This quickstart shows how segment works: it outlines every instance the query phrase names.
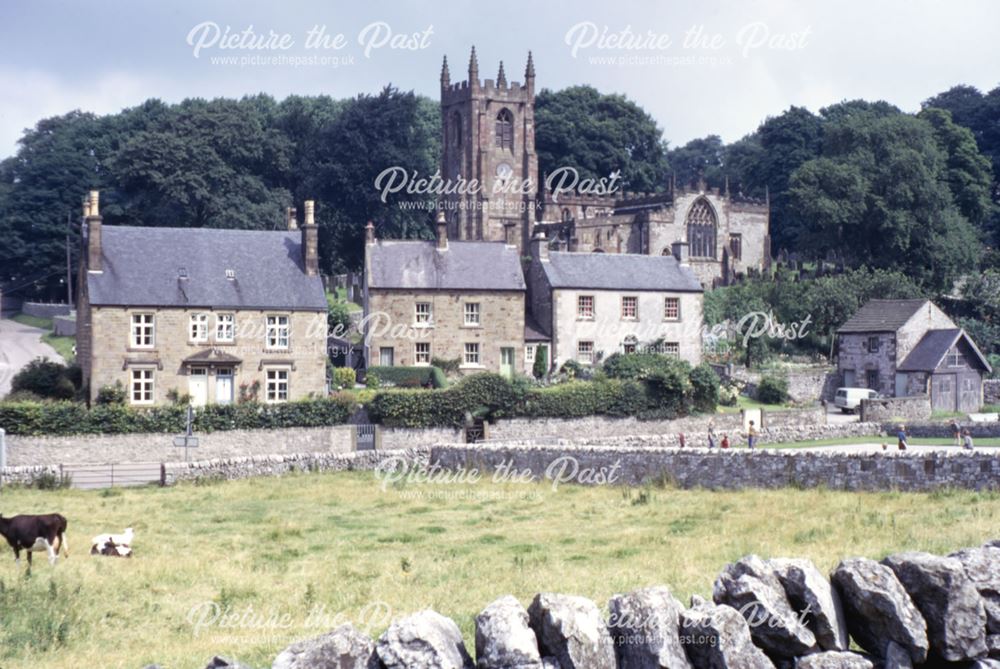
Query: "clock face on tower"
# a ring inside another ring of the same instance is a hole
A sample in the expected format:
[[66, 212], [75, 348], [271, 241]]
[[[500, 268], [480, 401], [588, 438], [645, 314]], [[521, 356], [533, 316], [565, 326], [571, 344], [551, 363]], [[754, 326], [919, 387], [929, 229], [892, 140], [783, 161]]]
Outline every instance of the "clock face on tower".
[[513, 170], [510, 164], [506, 162], [501, 162], [496, 166], [495, 173], [498, 178], [502, 180], [506, 180], [510, 178], [513, 174]]

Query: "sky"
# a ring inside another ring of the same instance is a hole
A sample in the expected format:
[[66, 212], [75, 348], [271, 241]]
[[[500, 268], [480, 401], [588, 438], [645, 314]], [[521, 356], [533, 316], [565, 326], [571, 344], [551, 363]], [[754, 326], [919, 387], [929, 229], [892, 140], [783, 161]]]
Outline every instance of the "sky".
[[763, 120], [797, 104], [814, 111], [844, 99], [884, 99], [908, 111], [916, 111], [923, 100], [962, 82], [986, 91], [1000, 85], [999, 3], [992, 0], [845, 0], [820, 2], [783, 0], [632, 1], [494, 2], [291, 0], [260, 2], [97, 0], [4, 0], [0, 6], [0, 159], [16, 152], [18, 137], [40, 119], [78, 109], [106, 115], [155, 97], [172, 103], [191, 97], [236, 97], [263, 92], [276, 96], [325, 94], [337, 98], [376, 92], [387, 84], [438, 98], [441, 57], [448, 55], [453, 83], [466, 78], [470, 46], [476, 45], [481, 79], [494, 78], [501, 59], [509, 81], [522, 80], [528, 50], [533, 51], [537, 87], [555, 89], [586, 83], [605, 93], [622, 93], [652, 114], [672, 147], [714, 133], [731, 142], [754, 130]]

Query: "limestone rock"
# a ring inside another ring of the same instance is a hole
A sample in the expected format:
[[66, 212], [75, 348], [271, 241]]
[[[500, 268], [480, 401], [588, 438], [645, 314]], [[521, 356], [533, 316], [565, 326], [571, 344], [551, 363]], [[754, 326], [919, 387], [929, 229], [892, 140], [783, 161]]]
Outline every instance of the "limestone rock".
[[1000, 659], [1000, 634], [995, 635], [988, 635], [986, 639], [986, 643], [988, 650], [988, 657], [993, 658]]
[[833, 571], [831, 579], [841, 598], [849, 631], [859, 646], [880, 658], [888, 658], [889, 642], [894, 642], [903, 648], [914, 663], [920, 664], [926, 660], [928, 649], [926, 622], [891, 569], [870, 559], [855, 558], [842, 561]]
[[992, 634], [1000, 634], [1000, 547], [985, 546], [980, 548], [970, 548], [961, 550], [951, 555], [962, 563], [967, 575], [980, 594], [983, 599], [987, 620], [987, 633]]
[[748, 623], [738, 611], [726, 605], [714, 605], [703, 602], [694, 607], [683, 611], [681, 615], [682, 639], [688, 656], [695, 667], [708, 667], [714, 669], [774, 669], [774, 665], [764, 652], [753, 643]]
[[530, 627], [528, 613], [515, 597], [508, 595], [498, 599], [485, 608], [476, 618], [476, 653], [478, 669], [542, 669], [542, 663], [535, 634]]
[[618, 655], [618, 669], [692, 669], [681, 641], [680, 618], [683, 607], [666, 586], [642, 588], [627, 594], [616, 594], [608, 602], [610, 616], [609, 627]]
[[909, 652], [897, 643], [890, 641], [887, 646], [883, 665], [881, 669], [913, 669], [913, 662]]
[[916, 552], [905, 552], [888, 557], [882, 562], [894, 572], [926, 621], [931, 651], [948, 661], [955, 662], [974, 659], [987, 654], [985, 639], [986, 616], [981, 596], [967, 576], [961, 562], [957, 559]]
[[369, 636], [359, 631], [352, 624], [344, 624], [325, 635], [294, 643], [279, 654], [272, 665], [272, 669], [376, 669], [377, 665], [374, 642]]
[[214, 656], [209, 662], [204, 669], [250, 669], [250, 667], [239, 662], [222, 656]]
[[563, 669], [575, 669], [607, 667], [614, 667], [616, 661], [613, 641], [598, 607], [588, 599], [576, 596], [547, 593], [539, 593], [529, 607], [530, 624], [537, 637], [542, 655], [555, 657]]
[[1000, 539], [993, 539], [995, 540], [988, 541], [984, 543], [983, 547], [987, 547], [1000, 548]]
[[874, 665], [868, 658], [863, 655], [851, 652], [837, 651], [826, 651], [797, 658], [793, 669], [873, 669]]
[[807, 624], [813, 632], [820, 648], [830, 651], [846, 651], [849, 647], [849, 638], [841, 601], [838, 593], [812, 562], [806, 559], [774, 559], [769, 562], [782, 585], [790, 603], [796, 612], [800, 613], [807, 611], [806, 620]]
[[754, 642], [774, 657], [789, 658], [807, 654], [817, 649], [816, 637], [799, 619], [789, 603], [781, 583], [771, 567], [757, 556], [751, 555], [727, 566], [716, 580], [713, 590], [713, 599], [716, 604], [725, 604], [737, 610], [747, 620]]
[[1000, 661], [993, 659], [980, 659], [970, 665], [969, 669], [1000, 669]]
[[386, 669], [410, 669], [414, 667], [425, 669], [472, 669], [473, 663], [464, 645], [459, 628], [453, 621], [430, 609], [425, 609], [393, 623], [379, 639], [376, 645], [377, 655]]

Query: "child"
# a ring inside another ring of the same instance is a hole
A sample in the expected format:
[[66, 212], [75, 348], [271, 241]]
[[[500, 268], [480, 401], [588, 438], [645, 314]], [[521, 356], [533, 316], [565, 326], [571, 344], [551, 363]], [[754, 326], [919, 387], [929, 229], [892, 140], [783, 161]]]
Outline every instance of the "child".
[[723, 434], [723, 437], [721, 443], [721, 449], [729, 449], [730, 447], [730, 443], [727, 434]]
[[963, 448], [966, 450], [972, 451], [974, 447], [973, 440], [970, 431], [966, 429], [963, 434], [964, 434], [963, 441]]
[[714, 429], [714, 424], [710, 423], [708, 427], [708, 448], [713, 450], [716, 446], [716, 435]]
[[898, 450], [902, 451], [907, 450], [907, 438], [904, 425], [900, 425], [897, 435], [898, 441]]
[[752, 419], [749, 423], [749, 426], [747, 430], [747, 436], [748, 448], [752, 450], [754, 449], [758, 432], [755, 426], [755, 423]]
[[957, 419], [953, 419], [951, 425], [953, 433], [957, 446], [961, 447], [963, 446], [962, 431]]

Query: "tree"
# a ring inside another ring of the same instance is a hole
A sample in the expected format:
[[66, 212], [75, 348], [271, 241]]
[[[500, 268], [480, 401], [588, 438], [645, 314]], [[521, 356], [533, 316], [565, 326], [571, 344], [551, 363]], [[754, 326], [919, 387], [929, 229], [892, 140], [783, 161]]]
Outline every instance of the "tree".
[[623, 96], [602, 94], [590, 86], [575, 86], [556, 92], [544, 89], [535, 98], [535, 142], [538, 155], [540, 178], [561, 167], [575, 167], [583, 179], [607, 178], [612, 172], [620, 171], [624, 188], [634, 191], [661, 191], [667, 182], [666, 146], [654, 119], [638, 105]]
[[715, 188], [722, 187], [725, 181], [725, 147], [719, 135], [710, 135], [704, 138], [692, 140], [683, 146], [672, 149], [667, 153], [667, 159], [672, 173], [678, 184], [683, 185], [695, 184], [703, 179], [708, 187]]
[[992, 179], [990, 160], [980, 153], [973, 135], [969, 129], [953, 122], [950, 111], [934, 108], [925, 108], [917, 116], [933, 125], [935, 138], [939, 147], [946, 156], [946, 179], [954, 201], [960, 213], [975, 226], [982, 228], [990, 217], [992, 205], [990, 198]]

